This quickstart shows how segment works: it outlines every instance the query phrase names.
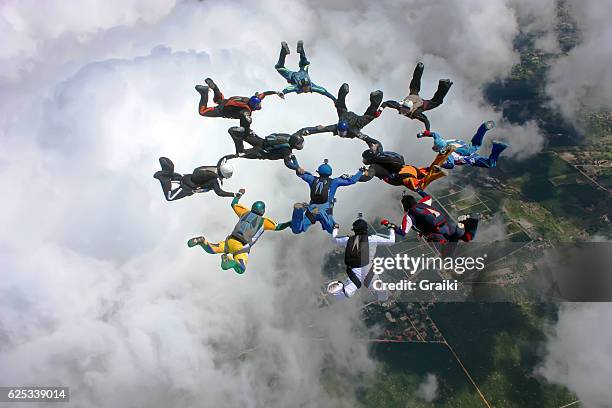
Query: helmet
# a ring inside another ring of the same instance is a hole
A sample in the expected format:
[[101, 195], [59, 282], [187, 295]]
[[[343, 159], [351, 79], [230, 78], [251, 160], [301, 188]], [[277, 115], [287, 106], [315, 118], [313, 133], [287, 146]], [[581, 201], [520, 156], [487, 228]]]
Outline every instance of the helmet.
[[324, 177], [328, 177], [332, 175], [332, 168], [327, 162], [327, 160], [325, 160], [324, 163], [319, 166], [317, 170], [320, 176]]
[[372, 149], [367, 149], [362, 153], [362, 157], [364, 164], [371, 164], [376, 154], [375, 153]]
[[289, 137], [289, 144], [291, 148], [294, 148], [300, 150], [303, 148], [304, 139], [301, 135], [295, 134]]
[[252, 212], [261, 216], [265, 213], [265, 203], [262, 201], [256, 201], [252, 204], [251, 211]]
[[352, 230], [358, 235], [363, 235], [367, 234], [368, 230], [368, 225], [366, 221], [361, 218], [360, 218], [353, 222], [352, 226]]
[[404, 211], [407, 211], [415, 205], [417, 204], [417, 202], [415, 198], [411, 195], [404, 195], [401, 200], [401, 201]]
[[220, 165], [219, 171], [220, 169], [220, 175], [224, 178], [228, 178], [232, 177], [234, 170], [233, 166], [230, 164], [226, 162], [225, 162]]
[[440, 151], [447, 147], [447, 143], [443, 140], [442, 140], [439, 138], [434, 138], [434, 144], [432, 148], [432, 150], [436, 151]]
[[337, 130], [339, 135], [342, 136], [346, 135], [349, 129], [349, 125], [347, 121], [342, 120], [338, 122], [337, 126]]
[[412, 108], [414, 104], [412, 100], [406, 99], [402, 101], [403, 108], [404, 107], [408, 109], [412, 109]]
[[253, 96], [249, 98], [248, 104], [250, 108], [256, 110], [261, 108], [261, 99], [256, 95]]

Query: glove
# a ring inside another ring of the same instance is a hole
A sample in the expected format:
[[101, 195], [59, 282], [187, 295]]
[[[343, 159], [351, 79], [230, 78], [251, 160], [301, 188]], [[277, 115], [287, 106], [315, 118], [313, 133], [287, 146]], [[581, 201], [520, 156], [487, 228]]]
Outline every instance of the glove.
[[431, 132], [428, 130], [426, 130], [422, 132], [417, 134], [417, 138], [419, 138], [431, 136]]
[[390, 221], [386, 219], [382, 219], [380, 222], [380, 224], [384, 226], [388, 226], [390, 223]]
[[340, 227], [338, 223], [335, 223], [333, 227], [335, 229], [339, 229], [339, 227]]
[[299, 167], [296, 171], [296, 174], [301, 176], [302, 175], [306, 172], [305, 171], [303, 168]]
[[359, 168], [359, 172], [360, 171], [363, 173], [365, 173], [367, 169], [366, 168], [365, 166], [361, 166], [363, 167]]
[[245, 190], [246, 189], [242, 188], [240, 190], [239, 188], [237, 195], [241, 196], [245, 194]]
[[281, 92], [277, 92], [276, 94], [282, 99], [285, 99], [285, 95]]
[[340, 177], [343, 179], [348, 179], [351, 177], [347, 174], [342, 174]]

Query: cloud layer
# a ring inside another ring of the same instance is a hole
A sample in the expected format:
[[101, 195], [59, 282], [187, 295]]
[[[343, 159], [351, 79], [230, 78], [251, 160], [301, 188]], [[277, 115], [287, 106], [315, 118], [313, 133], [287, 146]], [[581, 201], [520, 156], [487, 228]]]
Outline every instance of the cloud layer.
[[[423, 1], [395, 2], [266, 2], [124, 2], [61, 3], [5, 2], [0, 7], [0, 35], [11, 44], [0, 53], [0, 138], [0, 179], [11, 192], [1, 203], [0, 221], [8, 233], [0, 238], [0, 368], [0, 384], [67, 384], [76, 406], [192, 406], [197, 401], [208, 401], [211, 406], [338, 406], [340, 397], [351, 407], [353, 376], [375, 372], [364, 343], [353, 341], [362, 326], [356, 301], [321, 309], [316, 306], [324, 255], [330, 250], [329, 238], [317, 228], [297, 237], [288, 231], [266, 234], [254, 250], [245, 276], [219, 271], [218, 258], [185, 246], [187, 238], [202, 234], [212, 240], [223, 240], [236, 221], [227, 201], [208, 194], [172, 203], [163, 202], [157, 181], [152, 178], [160, 154], [173, 158], [179, 173], [212, 162], [233, 149], [226, 131], [234, 122], [197, 116], [194, 85], [211, 75], [228, 96], [285, 86], [273, 68], [281, 41], [305, 40], [313, 80], [335, 93], [342, 81], [351, 84], [348, 106], [358, 112], [365, 109], [369, 92], [380, 87], [390, 99], [404, 97], [414, 65], [420, 58], [426, 65], [421, 94], [432, 95], [439, 79], [449, 77], [455, 82], [443, 106], [428, 115], [437, 130], [450, 137], [469, 138], [483, 120], [502, 118], [484, 100], [481, 91], [486, 83], [505, 76], [518, 58], [511, 46], [522, 19], [540, 11], [517, 1], [471, 1], [449, 4]], [[247, 188], [244, 203], [263, 198], [270, 216], [281, 221], [289, 219], [293, 203], [307, 200], [308, 187], [279, 163], [239, 162], [236, 176], [227, 182], [227, 189]], [[336, 120], [333, 105], [317, 95], [289, 95], [285, 101], [271, 97], [255, 115], [253, 129], [260, 134], [294, 131], [305, 125], [328, 124]], [[419, 166], [432, 161], [431, 145], [414, 140], [420, 126], [388, 111], [366, 131]], [[397, 214], [399, 207], [390, 198], [394, 189], [373, 181], [339, 191], [336, 219], [346, 226], [360, 210], [371, 216]], [[328, 157], [337, 175], [358, 169], [363, 143], [320, 135], [309, 138], [299, 158], [303, 168], [312, 169]], [[510, 141], [508, 156], [520, 158], [539, 150], [543, 139], [534, 123], [497, 128], [495, 137]], [[337, 394], [321, 381], [322, 369], [332, 370], [345, 393]], [[298, 63], [292, 51], [287, 67]]]

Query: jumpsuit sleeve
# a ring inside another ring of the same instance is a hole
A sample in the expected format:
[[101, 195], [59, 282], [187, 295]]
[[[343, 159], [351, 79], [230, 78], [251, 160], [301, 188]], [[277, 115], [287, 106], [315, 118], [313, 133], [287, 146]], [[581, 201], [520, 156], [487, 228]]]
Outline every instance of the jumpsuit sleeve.
[[243, 215], [250, 210], [247, 208], [240, 204], [236, 204], [232, 206], [232, 207], [237, 216], [239, 217]]
[[307, 172], [306, 172], [302, 175], [298, 175], [300, 178], [310, 185], [314, 180], [315, 178], [311, 173]]
[[391, 228], [389, 228], [389, 236], [385, 237], [377, 235], [372, 235], [368, 237], [370, 241], [382, 246], [390, 246], [394, 244], [395, 244], [395, 230]]
[[345, 236], [338, 237], [338, 232], [339, 232], [338, 228], [334, 228], [334, 230], [332, 232], [331, 238], [332, 242], [338, 245], [346, 245], [346, 243], [348, 242], [348, 238], [349, 237]]
[[417, 109], [413, 115], [413, 118], [418, 120], [424, 123], [426, 130], [430, 130], [430, 123], [426, 115], [424, 114], [422, 109]]
[[272, 91], [267, 91], [260, 93], [256, 94], [258, 95], [256, 96], [262, 100], [267, 96], [279, 94], [277, 93], [279, 92], [275, 91], [270, 90]]
[[321, 133], [334, 132], [336, 128], [336, 125], [330, 125], [326, 126], [318, 126], [306, 127], [301, 129], [294, 134], [302, 135], [300, 136], [305, 137], [309, 135]]
[[278, 224], [273, 220], [269, 218], [265, 217], [264, 218], [264, 222], [263, 226], [264, 230], [268, 231], [271, 230], [276, 230]]
[[312, 84], [311, 86], [312, 92], [314, 92], [322, 95], [327, 97], [333, 101], [336, 102], [337, 98], [330, 93], [324, 88], [318, 85]]
[[282, 90], [282, 94], [285, 95], [289, 93], [297, 92], [297, 86], [293, 85], [289, 85], [291, 86], [288, 86]]
[[331, 182], [334, 184], [338, 187], [346, 186], [351, 185], [356, 183], [360, 180], [363, 175], [363, 173], [360, 169], [359, 171], [349, 178], [336, 178]]
[[222, 189], [218, 180], [215, 180], [213, 187], [214, 192], [219, 196], [224, 197], [235, 197], [235, 193], [229, 192], [226, 191]]

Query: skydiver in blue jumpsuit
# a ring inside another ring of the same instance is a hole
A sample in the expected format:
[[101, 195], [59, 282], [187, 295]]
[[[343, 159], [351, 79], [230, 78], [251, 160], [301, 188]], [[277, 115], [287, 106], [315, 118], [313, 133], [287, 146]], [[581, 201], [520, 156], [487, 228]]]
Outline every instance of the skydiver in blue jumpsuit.
[[332, 173], [332, 169], [325, 159], [323, 164], [319, 166], [317, 172], [319, 176], [315, 176], [308, 172], [303, 171], [300, 167], [295, 173], [310, 186], [310, 203], [295, 203], [292, 217], [291, 226], [292, 231], [296, 234], [305, 232], [313, 223], [320, 222], [322, 228], [331, 234], [335, 223], [333, 216], [333, 209], [335, 201], [335, 194], [338, 187], [348, 186], [356, 183], [363, 176], [363, 168], [352, 176], [345, 175], [335, 178], [331, 178]]
[[286, 42], [282, 41], [279, 59], [275, 67], [275, 68], [279, 74], [285, 78], [290, 85], [283, 89], [282, 94], [285, 95], [294, 92], [298, 94], [314, 92], [325, 96], [336, 102], [336, 98], [324, 88], [312, 82], [309, 76], [308, 70], [310, 63], [306, 57], [303, 46], [303, 41], [299, 40], [297, 44], [297, 51], [300, 55], [299, 67], [299, 71], [291, 71], [285, 67], [285, 58], [290, 52], [289, 48]]
[[492, 144], [492, 148], [489, 157], [480, 156], [477, 152], [481, 146], [485, 135], [487, 131], [495, 127], [495, 122], [488, 121], [480, 125], [480, 126], [474, 135], [469, 146], [465, 141], [454, 139], [444, 139], [436, 132], [426, 131], [418, 134], [416, 138], [431, 137], [435, 140], [432, 149], [437, 152], [442, 152], [450, 146], [454, 146], [455, 150], [440, 166], [446, 169], [452, 169], [456, 165], [470, 165], [475, 167], [492, 168], [496, 167], [497, 161], [500, 155], [509, 145], [503, 142], [495, 141]]

